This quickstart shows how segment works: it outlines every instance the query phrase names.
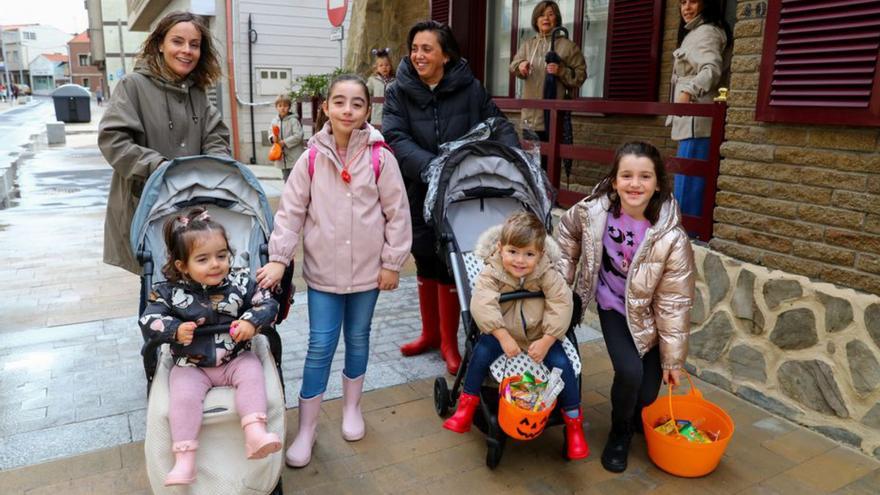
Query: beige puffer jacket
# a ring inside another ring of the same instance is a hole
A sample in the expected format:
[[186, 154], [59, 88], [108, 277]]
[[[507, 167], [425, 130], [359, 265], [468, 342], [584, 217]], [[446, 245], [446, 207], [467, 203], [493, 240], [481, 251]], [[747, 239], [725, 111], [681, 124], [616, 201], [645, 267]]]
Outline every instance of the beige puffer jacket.
[[[647, 232], [633, 259], [627, 278], [626, 319], [638, 352], [642, 356], [659, 343], [662, 367], [666, 369], [678, 369], [683, 367], [687, 355], [690, 324], [689, 311], [694, 297], [695, 271], [693, 251], [685, 231], [681, 225], [679, 209], [675, 200], [671, 199], [662, 208], [657, 222]], [[572, 207], [562, 217], [557, 234], [559, 246], [562, 251], [560, 269], [569, 285], [573, 284], [579, 263], [582, 267], [575, 288], [585, 306], [595, 295], [602, 256], [604, 234], [610, 202], [605, 196], [589, 201], [583, 200]]]
[[[504, 271], [498, 246], [501, 225], [486, 230], [479, 238], [475, 252], [486, 264], [476, 281], [470, 305], [471, 313], [481, 332], [487, 334], [499, 328], [506, 329], [522, 350], [527, 350], [530, 343], [548, 334], [560, 340], [564, 339], [571, 322], [572, 308], [572, 293], [556, 266], [561, 254], [555, 240], [548, 236], [545, 240], [544, 253], [533, 272], [521, 281]], [[543, 291], [546, 297], [523, 299], [499, 304], [499, 294], [523, 289], [531, 291]]]

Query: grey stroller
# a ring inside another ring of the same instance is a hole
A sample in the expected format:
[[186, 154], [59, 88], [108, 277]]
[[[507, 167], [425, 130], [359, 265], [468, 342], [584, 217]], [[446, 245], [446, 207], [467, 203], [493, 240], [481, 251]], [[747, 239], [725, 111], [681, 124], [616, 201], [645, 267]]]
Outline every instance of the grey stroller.
[[[143, 268], [140, 314], [144, 312], [146, 296], [153, 283], [165, 280], [161, 271], [167, 257], [161, 229], [167, 218], [193, 206], [206, 206], [212, 218], [225, 226], [234, 254], [232, 269], [244, 269], [254, 273], [267, 257], [267, 245], [273, 218], [267, 199], [258, 181], [248, 168], [230, 159], [210, 156], [196, 156], [174, 160], [155, 171], [146, 183], [131, 226], [131, 246]], [[235, 407], [233, 390], [229, 387], [214, 387], [205, 399], [200, 441], [203, 446], [197, 457], [198, 473], [196, 482], [188, 487], [164, 487], [164, 477], [174, 464], [168, 420], [169, 398], [169, 375], [173, 363], [168, 347], [144, 334], [145, 343], [142, 352], [149, 392], [145, 446], [147, 472], [153, 492], [157, 494], [191, 493], [264, 495], [281, 493], [280, 475], [283, 465], [283, 450], [258, 460], [246, 460], [243, 447], [244, 439]], [[268, 428], [283, 439], [285, 431], [285, 406], [280, 364], [281, 340], [273, 327], [252, 340], [252, 350], [262, 361], [267, 392]], [[290, 307], [292, 287], [289, 270], [273, 297], [279, 299], [281, 308], [276, 322], [282, 321]], [[197, 335], [229, 332], [228, 326], [207, 326], [197, 328]]]
[[[432, 161], [425, 173], [428, 184], [424, 213], [426, 221], [434, 227], [440, 250], [454, 278], [461, 308], [461, 315], [466, 334], [465, 354], [451, 389], [443, 376], [436, 378], [434, 385], [434, 401], [436, 412], [443, 418], [457, 402], [479, 332], [469, 310], [472, 289], [484, 263], [474, 252], [479, 236], [489, 228], [501, 224], [510, 214], [527, 209], [542, 219], [549, 233], [552, 228], [550, 215], [554, 197], [551, 186], [540, 166], [540, 158], [516, 148], [510, 147], [494, 139], [499, 133], [510, 132], [504, 127], [513, 126], [507, 120], [494, 118], [479, 124], [460, 140], [443, 145], [437, 158]], [[502, 457], [507, 438], [497, 421], [498, 393], [496, 386], [483, 386], [480, 395], [480, 406], [473, 423], [485, 434], [488, 448], [486, 465], [494, 470]], [[574, 330], [576, 316], [567, 333], [566, 352], [579, 372], [580, 363]], [[519, 291], [501, 295], [501, 302], [522, 298], [543, 297], [542, 292]], [[558, 408], [551, 414], [547, 427], [563, 423]], [[576, 298], [574, 314], [579, 316], [581, 312]]]

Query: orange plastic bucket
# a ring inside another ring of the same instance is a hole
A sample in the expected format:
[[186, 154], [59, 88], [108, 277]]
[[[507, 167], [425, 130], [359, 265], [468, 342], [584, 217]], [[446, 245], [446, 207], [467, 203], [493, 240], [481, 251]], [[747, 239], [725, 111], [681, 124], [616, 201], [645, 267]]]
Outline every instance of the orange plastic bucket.
[[[683, 395], [673, 395], [670, 385], [667, 398], [659, 398], [652, 404], [643, 409], [642, 418], [649, 456], [659, 468], [673, 475], [684, 477], [699, 477], [711, 473], [718, 465], [734, 432], [734, 423], [728, 414], [718, 406], [704, 399], [688, 374], [684, 373], [690, 383], [690, 392]], [[700, 429], [719, 432], [718, 440], [707, 444], [690, 442], [678, 433], [668, 435], [655, 431], [654, 427], [665, 417], [673, 419], [704, 420]]]
[[501, 428], [509, 437], [521, 440], [531, 440], [538, 437], [543, 431], [546, 425], [553, 407], [548, 407], [541, 411], [533, 412], [519, 407], [504, 398], [504, 390], [509, 382], [519, 380], [519, 374], [504, 379], [499, 387], [499, 398], [498, 421]]

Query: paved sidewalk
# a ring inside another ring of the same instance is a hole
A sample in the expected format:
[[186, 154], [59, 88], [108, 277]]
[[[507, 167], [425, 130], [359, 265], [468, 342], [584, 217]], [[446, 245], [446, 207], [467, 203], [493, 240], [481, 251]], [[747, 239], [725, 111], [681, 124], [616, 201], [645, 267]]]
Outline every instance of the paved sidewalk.
[[[604, 346], [598, 341], [580, 346], [585, 361], [583, 398], [587, 435], [593, 454], [587, 460], [570, 462], [561, 459], [562, 427], [552, 428], [531, 443], [509, 441], [501, 464], [494, 472], [485, 467], [485, 440], [476, 430], [462, 436], [445, 430], [433, 410], [432, 379], [423, 379], [366, 393], [363, 402], [368, 435], [361, 442], [347, 443], [339, 435], [341, 400], [325, 401], [312, 463], [302, 470], [283, 469], [283, 481], [286, 494], [437, 494], [482, 493], [527, 494], [709, 494], [812, 495], [816, 494], [875, 495], [880, 484], [880, 462], [775, 416], [704, 382], [696, 381], [706, 397], [729, 411], [736, 424], [736, 432], [717, 471], [701, 479], [680, 479], [662, 472], [649, 461], [642, 436], [635, 436], [628, 471], [617, 475], [605, 471], [598, 460], [609, 429], [610, 406], [607, 393], [613, 376]], [[53, 462], [0, 472], [0, 481], [4, 494], [150, 494], [144, 466], [143, 442], [134, 442]], [[289, 410], [286, 445], [292, 441], [297, 425], [296, 410]]]

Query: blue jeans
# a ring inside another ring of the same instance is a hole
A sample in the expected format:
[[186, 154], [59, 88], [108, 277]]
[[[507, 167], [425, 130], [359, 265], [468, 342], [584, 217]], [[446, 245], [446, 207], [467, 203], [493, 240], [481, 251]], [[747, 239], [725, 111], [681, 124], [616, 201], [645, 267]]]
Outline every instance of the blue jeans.
[[308, 288], [308, 308], [310, 331], [307, 355], [304, 366], [303, 381], [300, 396], [305, 399], [314, 397], [325, 392], [329, 376], [332, 361], [339, 342], [340, 330], [344, 330], [345, 350], [345, 363], [343, 373], [350, 378], [357, 378], [365, 373], [369, 354], [369, 337], [374, 309], [379, 293], [378, 289], [349, 294], [336, 294]]
[[[499, 342], [494, 336], [487, 334], [481, 334], [474, 348], [472, 357], [469, 363], [463, 387], [464, 392], [473, 395], [479, 395], [481, 385], [488, 373], [491, 365], [498, 357], [505, 354]], [[561, 342], [557, 341], [551, 346], [546, 355], [543, 363], [548, 369], [558, 368], [562, 369], [562, 378], [565, 386], [557, 400], [560, 407], [565, 411], [576, 409], [580, 406], [580, 393], [577, 380], [570, 361], [565, 353]]]
[[[705, 179], [701, 177], [674, 174], [674, 196], [679, 203], [682, 213], [693, 216], [702, 216], [702, 209], [703, 194], [705, 187]], [[679, 142], [677, 157], [694, 159], [707, 160], [709, 155], [710, 138], [690, 138]]]

